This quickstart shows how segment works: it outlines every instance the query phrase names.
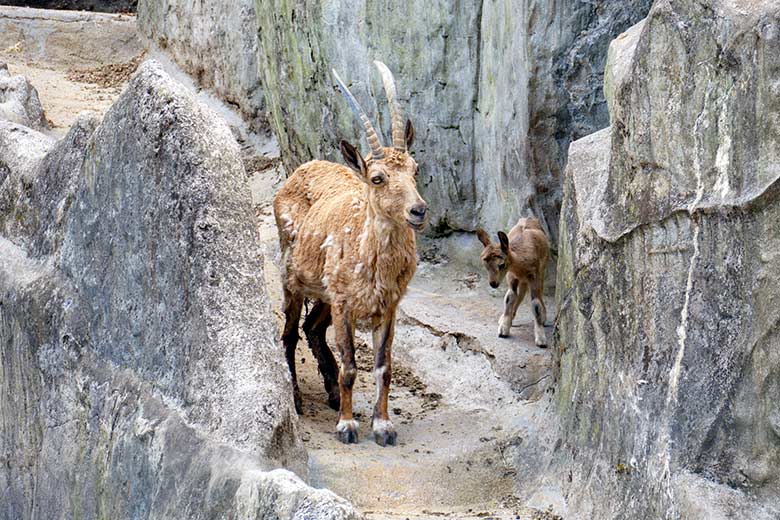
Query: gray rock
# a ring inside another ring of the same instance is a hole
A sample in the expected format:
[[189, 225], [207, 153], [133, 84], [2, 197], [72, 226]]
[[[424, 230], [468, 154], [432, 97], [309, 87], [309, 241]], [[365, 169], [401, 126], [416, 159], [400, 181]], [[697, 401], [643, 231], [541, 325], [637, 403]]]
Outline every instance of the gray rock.
[[780, 169], [780, 96], [780, 13], [771, 2], [744, 3], [658, 0], [646, 21], [612, 46], [607, 75], [613, 127], [571, 144], [563, 200], [557, 286], [558, 290], [556, 409], [562, 425], [552, 467], [558, 473], [570, 515], [603, 518], [691, 519], [776, 518], [780, 515], [777, 420], [780, 397], [780, 309], [777, 287], [780, 282], [780, 205]]
[[16, 123], [41, 131], [48, 129], [48, 124], [36, 89], [24, 76], [11, 76], [8, 71], [7, 65], [0, 61], [0, 119]]
[[[0, 240], [0, 516], [7, 518], [359, 518], [351, 506], [328, 491], [312, 489], [282, 466], [306, 476], [306, 455], [298, 435], [288, 372], [266, 296], [250, 198], [236, 144], [222, 120], [164, 74], [154, 62], [144, 64], [100, 124], [86, 114], [63, 140], [54, 144], [22, 126], [0, 125], [0, 139], [10, 147], [0, 147], [0, 168], [6, 172], [2, 187], [23, 186], [18, 198], [26, 203], [16, 212], [26, 224], [3, 228]], [[35, 141], [42, 151], [18, 162], [9, 149]]]
[[218, 97], [237, 108], [253, 130], [259, 133], [268, 131], [261, 78], [259, 68], [258, 41], [255, 11], [253, 0], [244, 0], [228, 2], [193, 2], [186, 0], [140, 0], [138, 7], [138, 28], [141, 36], [146, 42], [163, 50], [202, 87], [213, 91]]
[[136, 35], [136, 24], [134, 16], [77, 11], [57, 11], [0, 5], [0, 49], [10, 52], [25, 60], [68, 70], [73, 69], [92, 69], [97, 64], [102, 65], [128, 62], [144, 50]]
[[56, 143], [48, 136], [19, 125], [0, 122], [0, 143], [4, 147], [0, 153], [0, 169], [8, 172], [6, 183], [0, 178], [0, 230], [7, 238], [24, 245], [33, 256], [49, 255], [57, 249], [62, 240], [62, 227], [63, 219], [70, 205], [83, 158], [83, 152], [86, 142], [99, 122], [95, 114], [85, 113], [80, 115], [64, 139]]
[[396, 73], [400, 101], [417, 128], [416, 156], [421, 165], [420, 187], [431, 208], [435, 232], [452, 228], [472, 230], [479, 223], [493, 230], [510, 227], [522, 213], [532, 211], [541, 217], [555, 242], [560, 201], [560, 179], [570, 135], [581, 136], [608, 123], [606, 106], [600, 91], [608, 41], [647, 14], [649, 0], [552, 4], [545, 2], [423, 2], [391, 3], [356, 0], [336, 2], [256, 2], [266, 98], [288, 171], [310, 158], [338, 159], [338, 140], [345, 137], [355, 142], [362, 140], [360, 129], [335, 89], [329, 70], [336, 67], [351, 84], [354, 94], [387, 135], [390, 120], [380, 83], [370, 61], [381, 58]]
[[[21, 239], [25, 229], [34, 225], [28, 221], [37, 217], [29, 211], [30, 200], [35, 182], [35, 169], [54, 144], [53, 139], [39, 132], [18, 124], [0, 120], [0, 233], [12, 240], [17, 241]], [[27, 229], [28, 235], [32, 231]]]

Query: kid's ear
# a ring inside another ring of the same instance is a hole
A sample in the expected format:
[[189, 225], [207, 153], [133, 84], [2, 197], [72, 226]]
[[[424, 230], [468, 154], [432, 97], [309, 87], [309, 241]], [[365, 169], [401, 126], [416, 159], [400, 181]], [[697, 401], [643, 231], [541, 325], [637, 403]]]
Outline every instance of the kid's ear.
[[490, 246], [491, 242], [489, 236], [485, 231], [485, 230], [481, 228], [477, 228], [476, 233], [477, 237], [482, 244], [486, 247]]
[[367, 166], [361, 154], [348, 142], [344, 140], [341, 140], [340, 145], [341, 152], [346, 164], [363, 178], [367, 175]]
[[414, 141], [415, 135], [415, 131], [411, 121], [408, 118], [405, 127], [405, 142], [407, 150], [410, 150]]
[[498, 233], [498, 237], [500, 242], [502, 251], [506, 254], [510, 253], [509, 252], [509, 241], [507, 235], [503, 231], [499, 231]]

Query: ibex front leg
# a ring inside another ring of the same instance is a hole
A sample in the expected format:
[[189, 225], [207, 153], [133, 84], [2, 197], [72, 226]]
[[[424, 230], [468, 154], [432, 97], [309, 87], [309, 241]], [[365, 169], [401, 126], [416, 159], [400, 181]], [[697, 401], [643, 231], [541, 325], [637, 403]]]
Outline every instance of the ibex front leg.
[[344, 443], [358, 443], [358, 422], [353, 418], [352, 407], [352, 391], [357, 372], [355, 361], [354, 336], [354, 324], [343, 306], [333, 304], [332, 311], [332, 316], [335, 332], [336, 343], [340, 352], [341, 362], [338, 379], [340, 395], [340, 404], [339, 419], [336, 429], [338, 439]]
[[382, 319], [375, 319], [373, 325], [373, 341], [375, 356], [375, 362], [374, 373], [376, 378], [377, 392], [377, 398], [372, 419], [372, 426], [375, 442], [381, 446], [396, 445], [397, 434], [388, 414], [388, 401], [389, 391], [392, 375], [392, 344], [394, 335], [395, 311], [393, 310]]
[[499, 321], [498, 335], [503, 338], [510, 336], [511, 327], [518, 308], [525, 296], [527, 286], [525, 282], [520, 282], [516, 277], [508, 275], [507, 279], [509, 286], [504, 299], [505, 309]]

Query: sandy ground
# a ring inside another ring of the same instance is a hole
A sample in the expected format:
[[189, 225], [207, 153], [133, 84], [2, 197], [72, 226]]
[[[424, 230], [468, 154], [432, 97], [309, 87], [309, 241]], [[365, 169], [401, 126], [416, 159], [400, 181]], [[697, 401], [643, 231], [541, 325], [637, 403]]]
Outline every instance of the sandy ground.
[[0, 53], [0, 61], [7, 63], [11, 74], [26, 76], [31, 82], [36, 87], [47, 117], [51, 124], [52, 132], [56, 135], [63, 135], [76, 119], [79, 113], [86, 111], [93, 111], [102, 116], [115, 100], [121, 91], [121, 87], [101, 87], [95, 84], [73, 81], [67, 78], [68, 71], [56, 69], [37, 62], [29, 62], [11, 53]]

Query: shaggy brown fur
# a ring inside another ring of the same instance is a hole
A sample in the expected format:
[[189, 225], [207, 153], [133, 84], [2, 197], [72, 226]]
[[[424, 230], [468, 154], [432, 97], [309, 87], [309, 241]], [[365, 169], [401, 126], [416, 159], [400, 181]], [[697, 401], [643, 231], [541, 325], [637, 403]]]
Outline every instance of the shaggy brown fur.
[[499, 321], [498, 336], [509, 337], [511, 325], [518, 307], [530, 287], [531, 292], [535, 339], [536, 345], [543, 346], [547, 343], [544, 328], [546, 317], [546, 308], [543, 301], [544, 273], [549, 254], [549, 241], [542, 229], [539, 220], [535, 218], [521, 218], [511, 230], [508, 236], [503, 232], [498, 232], [499, 244], [492, 243], [485, 230], [477, 229], [477, 235], [484, 248], [480, 259], [488, 272], [490, 285], [494, 288], [499, 287], [501, 280], [505, 278], [509, 286], [505, 298], [505, 309]]
[[[396, 444], [396, 433], [388, 415], [387, 406], [392, 367], [392, 344], [396, 308], [416, 269], [415, 231], [424, 227], [427, 207], [416, 188], [417, 164], [407, 152], [396, 147], [375, 150], [382, 158], [365, 159], [350, 145], [342, 140], [342, 154], [349, 167], [325, 161], [312, 161], [301, 166], [290, 177], [274, 199], [274, 210], [284, 262], [284, 289], [286, 322], [283, 337], [294, 386], [296, 406], [300, 412], [301, 404], [296, 375], [294, 353], [298, 338], [298, 324], [304, 297], [317, 302], [303, 325], [323, 375], [330, 405], [339, 410], [338, 436], [344, 443], [357, 442], [357, 424], [352, 415], [352, 388], [356, 375], [354, 337], [356, 322], [367, 321], [373, 329], [377, 396], [372, 423], [375, 440], [381, 445]], [[341, 361], [336, 392], [335, 361], [325, 341], [325, 331], [332, 320]], [[407, 122], [404, 134], [406, 147], [411, 146], [415, 134], [411, 123]]]

